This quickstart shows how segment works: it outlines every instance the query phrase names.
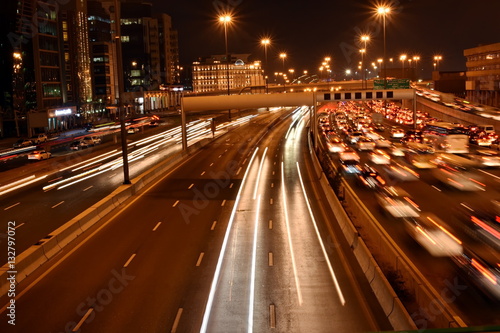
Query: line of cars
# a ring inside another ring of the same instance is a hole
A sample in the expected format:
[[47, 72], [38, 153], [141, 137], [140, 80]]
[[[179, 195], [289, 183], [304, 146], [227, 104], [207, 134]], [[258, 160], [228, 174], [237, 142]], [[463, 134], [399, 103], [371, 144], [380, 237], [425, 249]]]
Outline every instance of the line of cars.
[[94, 146], [101, 143], [101, 138], [97, 136], [86, 136], [81, 139], [73, 141], [70, 145], [70, 150], [79, 150]]

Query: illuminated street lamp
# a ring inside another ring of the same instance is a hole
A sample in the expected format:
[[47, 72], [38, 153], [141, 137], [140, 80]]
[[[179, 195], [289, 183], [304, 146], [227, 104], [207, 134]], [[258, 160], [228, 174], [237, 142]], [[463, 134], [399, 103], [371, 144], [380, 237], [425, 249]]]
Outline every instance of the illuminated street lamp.
[[407, 55], [406, 54], [402, 54], [400, 57], [400, 59], [402, 62], [402, 77], [403, 79], [405, 74], [404, 69], [404, 63], [407, 58]]
[[364, 45], [363, 52], [360, 50], [362, 57], [361, 63], [362, 79], [362, 88], [367, 88], [365, 73], [364, 59], [363, 61], [363, 59], [365, 54], [367, 50], [367, 43], [370, 39], [371, 38], [367, 35], [363, 35], [360, 37], [361, 43], [362, 41]]
[[[228, 45], [227, 30], [227, 26], [231, 21], [231, 16], [226, 14], [227, 15], [223, 15], [219, 16], [219, 22], [223, 24], [224, 26], [225, 45], [226, 61], [226, 65], [227, 85], [227, 94], [230, 95], [230, 88], [229, 67], [229, 60]], [[231, 111], [229, 108], [228, 118], [229, 116], [229, 121], [231, 121]]]
[[435, 65], [436, 63], [437, 65], [435, 67], [435, 71], [437, 67], [437, 70], [439, 70], [439, 63], [442, 59], [442, 56], [441, 55], [438, 55], [434, 56]]
[[[384, 89], [387, 89], [387, 70], [386, 72], [387, 63], [386, 58], [387, 60], [386, 53], [386, 17], [390, 12], [391, 11], [390, 7], [386, 6], [381, 6], [377, 7], [377, 14], [383, 17], [383, 60], [384, 68], [383, 73], [384, 71]], [[385, 106], [384, 104], [384, 108], [385, 110]]]
[[[283, 72], [285, 71], [285, 60], [287, 56], [288, 55], [284, 52], [283, 52], [279, 54], [279, 56], [282, 60]], [[284, 86], [286, 90], [286, 86], [285, 77], [283, 81], [284, 85]]]
[[261, 45], [265, 46], [264, 47], [265, 55], [265, 67], [263, 71], [264, 72], [266, 89], [266, 93], [268, 93], [268, 77], [269, 76], [265, 75], [267, 67], [268, 67], [267, 52], [267, 48], [269, 44], [270, 46], [270, 39], [268, 38], [263, 38], [261, 41]]

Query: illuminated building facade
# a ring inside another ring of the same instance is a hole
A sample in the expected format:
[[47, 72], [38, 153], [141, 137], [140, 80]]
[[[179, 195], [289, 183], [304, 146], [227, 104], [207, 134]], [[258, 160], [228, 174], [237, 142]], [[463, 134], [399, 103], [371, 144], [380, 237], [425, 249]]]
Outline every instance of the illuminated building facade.
[[200, 61], [193, 62], [192, 72], [193, 88], [193, 92], [227, 91], [229, 82], [229, 89], [239, 89], [251, 86], [264, 86], [265, 82], [260, 61], [249, 61], [249, 54], [232, 54], [228, 67], [225, 60], [225, 55], [214, 55]]
[[466, 74], [467, 79], [466, 84], [466, 98], [474, 103], [487, 105], [495, 107], [500, 107], [500, 100], [499, 96], [500, 86], [500, 42], [494, 44], [484, 45], [464, 50], [464, 55], [466, 58], [466, 65], [467, 69]]

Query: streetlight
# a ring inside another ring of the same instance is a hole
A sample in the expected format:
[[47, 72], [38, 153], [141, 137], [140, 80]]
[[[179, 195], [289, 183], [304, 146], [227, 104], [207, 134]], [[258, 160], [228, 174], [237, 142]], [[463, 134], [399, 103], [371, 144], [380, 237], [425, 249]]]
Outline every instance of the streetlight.
[[[381, 6], [377, 7], [377, 14], [382, 16], [383, 20], [383, 48], [384, 54], [383, 59], [384, 69], [383, 67], [384, 77], [384, 89], [387, 89], [387, 73], [386, 68], [387, 70], [386, 43], [386, 17], [390, 12], [391, 11], [390, 7], [384, 6]], [[385, 102], [384, 104], [384, 110], [385, 108]]]
[[[223, 15], [219, 16], [219, 22], [223, 24], [224, 26], [225, 45], [226, 59], [226, 65], [227, 85], [227, 94], [230, 95], [230, 88], [229, 67], [229, 58], [228, 47], [227, 30], [227, 26], [231, 21], [231, 16], [226, 14], [227, 15]], [[229, 108], [228, 113], [229, 121], [231, 121], [231, 111]]]
[[364, 65], [363, 67], [364, 59], [364, 54], [366, 53], [366, 49], [360, 49], [359, 51], [361, 54], [361, 64], [360, 69], [361, 71], [362, 89], [364, 89], [364, 84], [365, 80], [364, 73]]
[[[437, 70], [439, 70], [439, 63], [442, 59], [442, 56], [440, 55], [436, 55], [435, 57], [434, 55], [434, 60], [437, 65]], [[435, 69], [436, 71], [436, 67], [435, 65]]]
[[[282, 60], [283, 70], [284, 73], [285, 71], [285, 60], [287, 56], [288, 55], [284, 52], [283, 52], [279, 54], [279, 56]], [[284, 83], [284, 87], [286, 90], [286, 83], [284, 78], [283, 83]]]
[[263, 38], [261, 41], [261, 45], [265, 46], [264, 47], [265, 53], [265, 67], [263, 73], [264, 71], [265, 79], [266, 89], [266, 93], [268, 93], [268, 88], [267, 75], [265, 75], [268, 63], [267, 58], [267, 48], [269, 44], [270, 46], [270, 39], [268, 38]]
[[420, 56], [413, 56], [413, 60], [415, 61], [415, 65], [416, 77], [417, 82], [418, 80], [418, 76], [419, 78], [418, 71], [418, 61], [420, 60]]
[[[367, 86], [365, 76], [364, 62], [363, 58], [365, 53], [366, 53], [367, 47], [367, 43], [370, 39], [371, 38], [367, 35], [362, 35], [360, 38], [361, 42], [365, 43], [364, 44], [364, 46], [362, 54], [361, 66], [362, 76], [362, 88], [367, 88]], [[366, 87], [363, 86], [366, 85]]]
[[400, 57], [400, 59], [402, 62], [402, 78], [404, 78], [404, 63], [407, 58], [407, 55], [406, 54], [402, 54]]

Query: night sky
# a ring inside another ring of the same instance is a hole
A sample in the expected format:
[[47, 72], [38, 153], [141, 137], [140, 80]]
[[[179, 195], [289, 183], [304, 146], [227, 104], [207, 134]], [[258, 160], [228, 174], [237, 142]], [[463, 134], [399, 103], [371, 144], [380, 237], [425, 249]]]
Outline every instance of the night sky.
[[[370, 62], [383, 57], [383, 45], [382, 20], [374, 14], [375, 1], [363, 0], [318, 0], [314, 1], [254, 0], [206, 0], [180, 1], [152, 0], [156, 8], [170, 15], [179, 34], [179, 49], [181, 65], [188, 66], [198, 57], [214, 54], [223, 54], [225, 49], [223, 27], [217, 20], [218, 13], [226, 7], [231, 10], [235, 20], [228, 29], [228, 45], [230, 53], [251, 53], [254, 59], [264, 60], [264, 48], [260, 44], [260, 38], [270, 36], [272, 45], [268, 47], [268, 63], [271, 71], [282, 71], [282, 62], [278, 55], [281, 51], [287, 53], [285, 68], [294, 68], [297, 73], [306, 69], [316, 74], [324, 56], [332, 56], [334, 73], [344, 73], [346, 68], [355, 68], [360, 59], [359, 50], [362, 46], [358, 40], [363, 32], [372, 36], [367, 48], [367, 57]], [[439, 70], [450, 71], [465, 70], [464, 49], [480, 45], [500, 42], [500, 0], [388, 0], [393, 12], [387, 17], [386, 26], [387, 58], [393, 57], [400, 67], [399, 55], [405, 53], [409, 56], [420, 55], [419, 67], [424, 77], [430, 77], [434, 55], [439, 54], [443, 57]]]

